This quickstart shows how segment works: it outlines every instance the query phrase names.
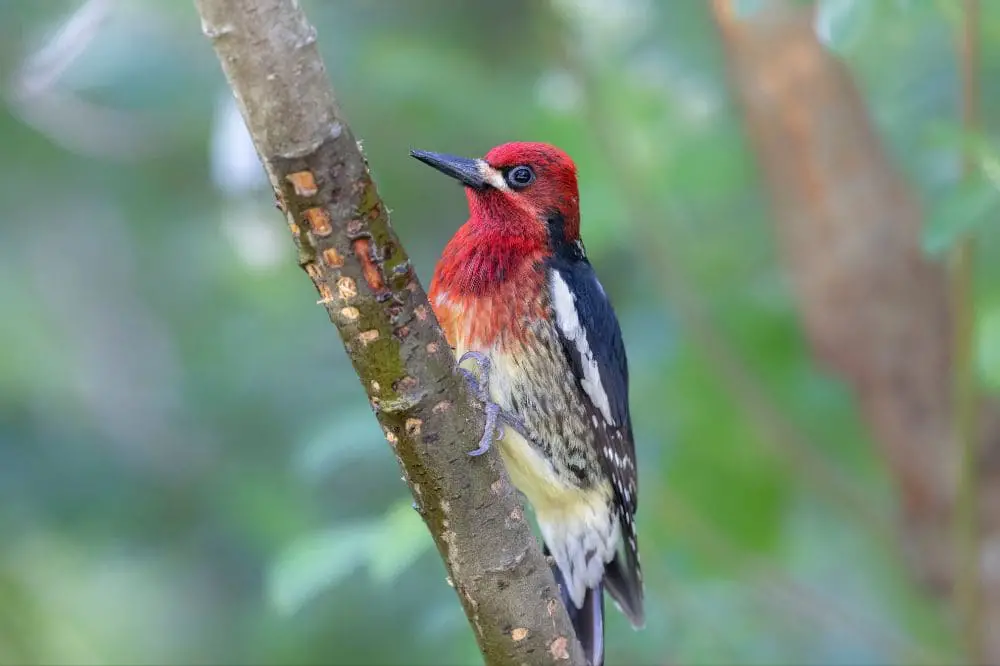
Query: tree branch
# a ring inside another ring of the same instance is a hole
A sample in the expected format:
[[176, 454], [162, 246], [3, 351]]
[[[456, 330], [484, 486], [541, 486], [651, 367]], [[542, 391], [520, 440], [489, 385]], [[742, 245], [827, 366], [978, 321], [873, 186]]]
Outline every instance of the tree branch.
[[418, 508], [434, 538], [488, 665], [585, 663], [549, 567], [532, 534], [518, 497], [495, 450], [475, 459], [468, 456], [485, 422], [454, 373], [453, 357], [373, 183], [364, 156], [338, 108], [316, 45], [316, 33], [294, 0], [195, 0], [207, 36], [211, 39], [287, 220], [299, 252], [299, 263], [313, 281], [369, 397], [373, 409], [399, 461]]

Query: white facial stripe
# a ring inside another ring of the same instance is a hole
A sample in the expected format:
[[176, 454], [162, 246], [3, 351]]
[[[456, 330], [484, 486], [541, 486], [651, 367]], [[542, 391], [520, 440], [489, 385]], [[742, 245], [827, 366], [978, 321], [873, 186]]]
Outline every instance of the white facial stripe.
[[601, 381], [599, 369], [588, 343], [585, 330], [581, 324], [575, 304], [575, 297], [558, 271], [552, 270], [551, 297], [558, 325], [565, 338], [574, 343], [581, 357], [584, 376], [581, 380], [581, 384], [591, 401], [599, 410], [609, 425], [615, 426], [615, 422], [611, 414], [609, 401]]
[[509, 191], [509, 187], [500, 171], [490, 166], [485, 160], [479, 159], [477, 162], [480, 174], [489, 185], [500, 191]]

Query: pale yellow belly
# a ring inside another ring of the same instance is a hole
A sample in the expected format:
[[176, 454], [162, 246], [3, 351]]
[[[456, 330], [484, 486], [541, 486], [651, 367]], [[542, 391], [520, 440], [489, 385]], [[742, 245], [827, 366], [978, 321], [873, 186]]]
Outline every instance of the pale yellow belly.
[[[604, 485], [586, 490], [559, 476], [551, 463], [517, 431], [506, 426], [504, 436], [499, 443], [500, 452], [512, 482], [527, 498], [539, 516], [559, 520], [574, 517], [575, 513], [586, 512], [604, 506], [611, 493], [610, 485]], [[514, 359], [495, 350], [483, 350], [491, 362], [489, 389], [491, 399], [506, 411], [511, 409], [511, 395], [523, 378], [521, 368]], [[470, 370], [475, 368], [475, 362], [471, 360], [462, 365]], [[466, 350], [459, 347], [455, 354], [460, 357]]]
[[540, 520], [564, 520], [577, 518], [599, 509], [604, 510], [607, 496], [602, 488], [584, 489], [566, 482], [557, 475], [553, 466], [515, 430], [508, 427], [500, 444], [500, 452], [509, 476], [515, 487], [523, 493], [532, 505]]

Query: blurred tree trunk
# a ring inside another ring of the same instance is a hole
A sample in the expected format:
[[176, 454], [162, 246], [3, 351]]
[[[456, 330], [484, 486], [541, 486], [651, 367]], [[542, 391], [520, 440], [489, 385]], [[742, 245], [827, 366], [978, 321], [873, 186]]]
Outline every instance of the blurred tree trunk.
[[[945, 267], [926, 258], [920, 244], [922, 215], [917, 198], [890, 163], [873, 128], [862, 99], [846, 68], [819, 43], [813, 29], [813, 12], [808, 6], [771, 8], [748, 19], [737, 19], [726, 0], [713, 0], [714, 15], [723, 43], [731, 79], [773, 208], [776, 232], [813, 352], [820, 361], [850, 384], [898, 489], [901, 535], [912, 571], [937, 595], [949, 592], [960, 574], [955, 557], [953, 521], [960, 455], [952, 429], [953, 322]], [[984, 413], [984, 446], [979, 466], [982, 483], [977, 504], [983, 548], [978, 558], [984, 589], [983, 626], [1000, 627], [1000, 574], [995, 563], [1000, 554], [1000, 463], [995, 409]], [[976, 650], [991, 663], [1000, 663], [1000, 633], [992, 632]]]
[[[299, 262], [313, 282], [332, 322], [336, 327], [413, 494], [417, 507], [433, 536], [488, 665], [585, 663], [548, 565], [539, 548], [496, 451], [474, 458], [467, 455], [485, 427], [482, 412], [472, 407], [465, 385], [454, 374], [454, 359], [405, 252], [390, 223], [357, 142], [337, 106], [316, 45], [316, 32], [294, 0], [196, 0], [205, 33], [212, 41], [283, 211], [299, 253]], [[387, 626], [374, 634], [393, 636], [393, 627]]]

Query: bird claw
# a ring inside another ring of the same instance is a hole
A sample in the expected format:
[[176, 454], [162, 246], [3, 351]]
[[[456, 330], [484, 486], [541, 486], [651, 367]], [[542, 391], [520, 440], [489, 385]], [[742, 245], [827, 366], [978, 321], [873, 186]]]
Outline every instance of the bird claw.
[[469, 359], [475, 360], [483, 371], [488, 372], [490, 368], [491, 364], [490, 360], [484, 353], [472, 350], [465, 352], [458, 360], [459, 365]]
[[528, 442], [533, 442], [532, 438], [527, 433], [526, 428], [520, 419], [505, 412], [495, 403], [487, 401], [484, 406], [484, 411], [486, 415], [486, 423], [483, 435], [476, 450], [467, 453], [471, 456], [478, 456], [487, 452], [494, 441], [501, 441], [505, 434], [505, 425], [516, 431]]
[[510, 427], [517, 432], [527, 441], [532, 441], [528, 434], [524, 425], [518, 418], [503, 411], [500, 406], [490, 400], [489, 389], [489, 375], [491, 368], [490, 359], [483, 353], [469, 350], [458, 359], [459, 366], [465, 361], [471, 359], [478, 364], [478, 373], [460, 367], [456, 368], [466, 380], [470, 389], [483, 404], [486, 417], [486, 423], [483, 435], [476, 450], [467, 453], [471, 456], [479, 456], [487, 452], [494, 441], [499, 441], [503, 439], [505, 431], [505, 425]]
[[467, 369], [459, 367], [457, 370], [464, 378], [470, 390], [482, 402], [487, 402], [484, 400], [482, 384], [473, 372]]
[[[481, 402], [485, 403], [489, 402], [489, 376], [491, 369], [491, 363], [488, 357], [484, 353], [473, 351], [467, 351], [458, 360], [458, 370], [465, 378], [470, 388]], [[474, 360], [477, 366], [478, 379], [473, 371], [460, 367], [462, 363], [469, 359]]]
[[475, 450], [468, 452], [468, 455], [474, 457], [479, 456], [487, 452], [494, 441], [499, 441], [503, 436], [503, 428], [498, 426], [498, 418], [500, 414], [500, 407], [495, 403], [487, 402], [484, 409], [486, 416], [486, 423], [483, 435], [478, 446]]
[[511, 419], [502, 412], [500, 406], [490, 400], [489, 389], [489, 376], [491, 365], [489, 358], [483, 353], [469, 350], [458, 359], [459, 366], [467, 360], [474, 360], [478, 366], [476, 372], [463, 368], [458, 367], [458, 371], [463, 375], [471, 390], [479, 401], [483, 403], [486, 417], [486, 423], [483, 435], [476, 450], [467, 453], [471, 456], [479, 456], [487, 452], [494, 441], [500, 441], [503, 437], [505, 431], [501, 422], [507, 422]]

